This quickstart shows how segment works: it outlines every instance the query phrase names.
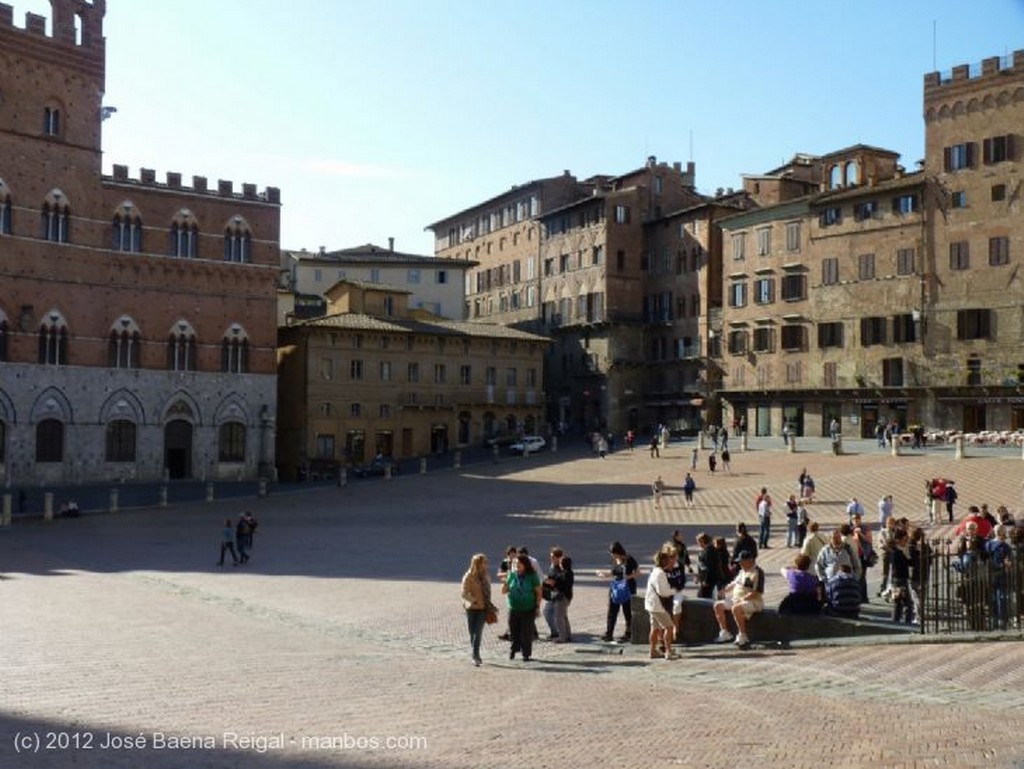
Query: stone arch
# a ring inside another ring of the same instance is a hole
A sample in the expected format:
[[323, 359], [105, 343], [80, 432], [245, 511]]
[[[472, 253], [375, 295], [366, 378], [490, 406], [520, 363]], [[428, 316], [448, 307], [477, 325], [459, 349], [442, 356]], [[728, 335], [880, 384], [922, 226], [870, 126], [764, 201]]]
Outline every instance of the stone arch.
[[172, 420], [183, 420], [197, 426], [203, 424], [200, 407], [194, 397], [185, 390], [178, 390], [167, 399], [163, 408], [161, 422], [165, 424]]
[[925, 118], [926, 122], [932, 122], [936, 119], [937, 115], [936, 111], [934, 107], [930, 107], [925, 114]]
[[57, 387], [48, 387], [37, 396], [30, 409], [29, 417], [30, 423], [35, 424], [45, 419], [56, 419], [66, 424], [73, 422], [73, 411], [70, 401], [64, 393]]
[[981, 104], [977, 98], [971, 98], [968, 102], [966, 108], [966, 112], [969, 114], [978, 112], [981, 108]]
[[218, 426], [226, 422], [240, 422], [247, 425], [251, 424], [251, 417], [248, 406], [240, 395], [232, 393], [224, 397], [214, 410], [213, 425]]
[[1009, 105], [1011, 101], [1011, 95], [1006, 91], [1001, 91], [996, 98], [996, 102], [999, 107], [1003, 107]]
[[955, 117], [961, 116], [965, 114], [965, 106], [963, 102], [958, 100], [954, 104], [952, 108], [952, 116]]
[[0, 422], [4, 422], [9, 424], [13, 424], [17, 422], [17, 415], [13, 401], [7, 393], [2, 389], [0, 389]]
[[940, 108], [938, 114], [938, 119], [945, 119], [951, 117], [951, 112], [950, 108], [947, 104], [943, 104]]
[[131, 421], [139, 425], [145, 423], [145, 409], [140, 399], [128, 389], [122, 388], [112, 393], [101, 406], [99, 413], [99, 421], [101, 425], [117, 420], [124, 420]]
[[1012, 95], [1012, 98], [1015, 103], [1019, 102], [1024, 101], [1024, 87], [1020, 87], [1015, 90]]

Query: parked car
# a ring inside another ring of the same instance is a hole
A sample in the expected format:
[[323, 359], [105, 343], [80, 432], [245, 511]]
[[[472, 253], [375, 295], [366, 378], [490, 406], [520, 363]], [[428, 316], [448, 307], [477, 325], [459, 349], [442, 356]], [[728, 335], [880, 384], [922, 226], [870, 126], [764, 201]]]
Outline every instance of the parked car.
[[546, 441], [543, 437], [537, 436], [526, 436], [510, 446], [510, 451], [514, 453], [523, 454], [528, 454], [538, 452], [542, 450], [546, 447]]
[[375, 458], [370, 462], [355, 467], [353, 471], [358, 477], [379, 476], [383, 476], [389, 467], [392, 475], [400, 473], [400, 466], [396, 460], [389, 456]]

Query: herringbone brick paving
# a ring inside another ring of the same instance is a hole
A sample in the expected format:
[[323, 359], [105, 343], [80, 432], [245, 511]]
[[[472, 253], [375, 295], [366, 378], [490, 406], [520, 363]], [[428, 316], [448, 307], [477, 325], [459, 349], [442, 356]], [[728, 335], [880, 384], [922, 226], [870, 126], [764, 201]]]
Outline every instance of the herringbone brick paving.
[[[240, 501], [88, 517], [49, 525], [20, 523], [0, 535], [0, 767], [489, 767], [521, 762], [535, 768], [600, 765], [814, 767], [1024, 767], [1024, 656], [1020, 642], [868, 645], [739, 651], [711, 646], [685, 650], [681, 661], [650, 661], [642, 644], [611, 655], [593, 638], [603, 632], [606, 590], [592, 570], [607, 565], [607, 543], [618, 538], [642, 561], [678, 526], [728, 532], [741, 519], [753, 524], [753, 495], [765, 484], [779, 500], [793, 490], [801, 466], [816, 477], [819, 499], [810, 512], [827, 527], [844, 520], [847, 499], [858, 495], [873, 520], [878, 496], [895, 493], [897, 513], [922, 520], [924, 479], [937, 474], [957, 479], [961, 510], [980, 501], [1020, 508], [1021, 455], [998, 450], [956, 463], [948, 450], [892, 457], [863, 443], [851, 456], [833, 457], [812, 447], [791, 455], [764, 441], [746, 454], [733, 447], [733, 476], [698, 471], [697, 507], [684, 509], [679, 486], [689, 462], [688, 445], [675, 443], [656, 461], [643, 452], [613, 454], [603, 461], [570, 448], [552, 455], [251, 500], [261, 524], [249, 567], [214, 567], [220, 521], [239, 510]], [[496, 562], [506, 543], [526, 544], [541, 559], [556, 541], [574, 555], [580, 578], [571, 613], [580, 644], [537, 646], [535, 663], [514, 662], [489, 628], [483, 668], [471, 667], [457, 585], [471, 553], [484, 549]], [[769, 603], [782, 594], [778, 569], [794, 555], [784, 547], [784, 526], [775, 526], [773, 547], [760, 559], [769, 577]], [[92, 746], [16, 753], [14, 738], [90, 735]], [[98, 748], [106, 733], [149, 738], [146, 748]], [[653, 510], [649, 484], [659, 472], [672, 487], [661, 512]], [[369, 749], [366, 739], [423, 738], [414, 749]], [[193, 747], [153, 747], [158, 734], [193, 736]]]

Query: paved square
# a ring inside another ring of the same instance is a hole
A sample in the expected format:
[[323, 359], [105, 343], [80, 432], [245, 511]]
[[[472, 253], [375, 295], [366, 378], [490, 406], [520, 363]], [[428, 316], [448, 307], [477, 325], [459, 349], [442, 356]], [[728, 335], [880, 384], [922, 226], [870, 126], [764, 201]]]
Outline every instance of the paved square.
[[[762, 484], [787, 497], [805, 465], [817, 480], [818, 500], [810, 514], [827, 525], [844, 520], [848, 497], [859, 496], [872, 516], [882, 493], [895, 494], [897, 515], [923, 518], [923, 479], [940, 474], [957, 479], [961, 508], [983, 501], [1020, 510], [1024, 464], [1018, 451], [991, 451], [957, 462], [948, 449], [895, 457], [858, 441], [849, 456], [831, 457], [820, 441], [807, 440], [796, 455], [760, 438], [746, 454], [733, 445], [733, 475], [698, 470], [697, 508], [684, 509], [680, 487], [692, 444], [674, 443], [659, 459], [617, 452], [602, 460], [565, 444], [558, 453], [450, 469], [431, 464], [429, 473], [278, 493], [265, 500], [236, 500], [56, 521], [18, 521], [0, 536], [0, 767], [310, 767], [549, 767], [606, 766], [757, 767], [887, 766], [1024, 767], [1024, 646], [1016, 642], [834, 646], [746, 652], [710, 646], [685, 649], [681, 660], [650, 662], [643, 644], [609, 655], [595, 639], [603, 632], [606, 590], [592, 572], [607, 565], [607, 543], [617, 538], [643, 563], [676, 526], [729, 533], [738, 520], [754, 521], [752, 498]], [[471, 666], [458, 583], [472, 553], [485, 550], [494, 562], [509, 543], [528, 546], [543, 561], [549, 545], [560, 544], [574, 556], [579, 582], [571, 613], [579, 644], [538, 646], [535, 663], [510, 662], [494, 628], [488, 628], [482, 669]], [[216, 567], [221, 522], [245, 506], [261, 520], [250, 565]], [[783, 593], [778, 569], [791, 558], [778, 525], [763, 559], [770, 605]], [[662, 511], [653, 510], [649, 484], [659, 472], [670, 486]]]

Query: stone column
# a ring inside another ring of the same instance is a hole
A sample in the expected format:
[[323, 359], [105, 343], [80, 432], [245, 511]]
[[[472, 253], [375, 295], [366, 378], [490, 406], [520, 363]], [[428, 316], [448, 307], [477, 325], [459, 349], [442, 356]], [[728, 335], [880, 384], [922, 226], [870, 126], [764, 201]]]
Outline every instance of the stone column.
[[3, 494], [2, 514], [0, 514], [0, 527], [8, 527], [11, 525], [12, 517], [12, 511], [13, 499], [10, 493]]
[[[427, 459], [424, 457], [420, 459], [419, 467], [419, 471], [421, 475], [426, 474], [427, 470]], [[390, 471], [390, 465], [386, 470]]]
[[44, 492], [44, 521], [52, 521], [54, 517], [53, 512], [53, 492]]
[[110, 490], [109, 505], [109, 510], [112, 514], [118, 512], [119, 508], [119, 491], [116, 487]]

